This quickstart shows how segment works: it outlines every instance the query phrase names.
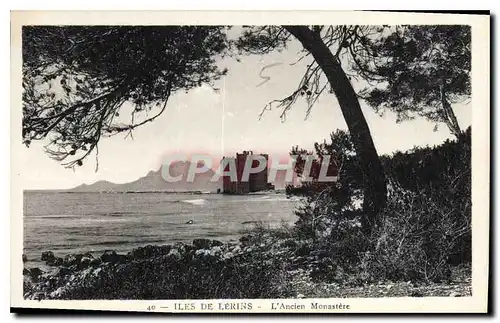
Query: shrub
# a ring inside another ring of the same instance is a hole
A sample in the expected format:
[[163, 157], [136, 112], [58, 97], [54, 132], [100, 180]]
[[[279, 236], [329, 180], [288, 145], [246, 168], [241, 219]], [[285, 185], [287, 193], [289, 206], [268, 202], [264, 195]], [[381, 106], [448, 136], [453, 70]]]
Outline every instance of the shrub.
[[466, 255], [470, 256], [471, 244], [470, 207], [463, 209], [461, 203], [450, 203], [447, 195], [437, 191], [429, 190], [419, 194], [397, 189], [389, 200], [387, 207], [383, 215], [382, 225], [377, 229], [372, 238], [374, 244], [373, 248], [364, 254], [361, 264], [362, 270], [374, 279], [387, 280], [440, 281], [449, 279], [451, 272], [450, 268], [455, 262], [458, 254], [462, 255], [460, 262], [470, 261]]
[[144, 260], [134, 261], [114, 267], [104, 268], [93, 278], [80, 280], [75, 287], [67, 290], [60, 298], [65, 299], [217, 299], [240, 298], [281, 298], [289, 296], [290, 291], [285, 273], [280, 264], [272, 261], [265, 261], [254, 252], [239, 255], [226, 259], [210, 256], [199, 258], [186, 256], [176, 260], [166, 256]]
[[[405, 153], [398, 152], [390, 156], [381, 156], [387, 177], [390, 181], [388, 203], [381, 215], [381, 224], [371, 232], [371, 236], [366, 236], [360, 228], [363, 217], [362, 211], [358, 202], [362, 200], [357, 158], [353, 153], [348, 135], [342, 131], [331, 135], [331, 144], [315, 144], [317, 155], [329, 153], [339, 155], [342, 161], [337, 183], [324, 186], [313, 183], [300, 189], [288, 187], [286, 193], [306, 196], [306, 202], [297, 211], [296, 231], [300, 237], [313, 239], [311, 249], [329, 253], [328, 265], [322, 265], [317, 277], [339, 280], [341, 276], [354, 281], [387, 280], [440, 281], [450, 278], [450, 266], [471, 262], [471, 131], [470, 126], [458, 141], [447, 141], [440, 146], [417, 148]], [[297, 146], [291, 153], [300, 151]]]

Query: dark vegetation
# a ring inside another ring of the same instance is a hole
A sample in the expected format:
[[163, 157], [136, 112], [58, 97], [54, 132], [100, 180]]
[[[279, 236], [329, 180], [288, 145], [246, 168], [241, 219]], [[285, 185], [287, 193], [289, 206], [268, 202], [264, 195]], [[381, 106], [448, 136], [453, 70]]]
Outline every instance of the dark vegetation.
[[[334, 270], [340, 268], [352, 279], [356, 276], [360, 281], [377, 280], [445, 281], [450, 278], [452, 266], [471, 263], [471, 130], [470, 128], [456, 140], [447, 142], [435, 147], [415, 148], [407, 152], [399, 152], [381, 158], [387, 175], [390, 180], [388, 204], [379, 217], [383, 220], [370, 235], [362, 231], [363, 211], [359, 206], [360, 182], [358, 176], [356, 156], [351, 149], [348, 135], [343, 132], [333, 133], [330, 143], [316, 144], [316, 154], [332, 153], [338, 156], [340, 169], [338, 182], [332, 185], [313, 182], [302, 188], [288, 187], [288, 194], [306, 195], [307, 202], [296, 212], [299, 218], [295, 229], [300, 239], [312, 239], [313, 247], [331, 255], [332, 264], [320, 274], [326, 277], [339, 274]], [[299, 149], [295, 147], [291, 153], [296, 153]]]

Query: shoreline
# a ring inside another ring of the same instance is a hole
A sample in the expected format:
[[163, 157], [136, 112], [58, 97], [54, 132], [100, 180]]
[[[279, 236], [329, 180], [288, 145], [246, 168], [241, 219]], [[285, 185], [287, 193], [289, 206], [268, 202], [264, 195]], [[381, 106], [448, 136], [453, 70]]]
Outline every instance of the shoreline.
[[218, 240], [202, 239], [195, 239], [190, 243], [177, 242], [173, 244], [159, 245], [151, 245], [135, 248], [126, 253], [119, 253], [114, 250], [106, 250], [98, 257], [89, 252], [77, 254], [68, 254], [63, 257], [59, 257], [51, 251], [43, 251], [40, 259], [51, 269], [45, 272], [38, 267], [29, 268], [25, 265], [23, 270], [24, 284], [24, 297], [28, 299], [73, 299], [66, 296], [89, 284], [97, 284], [106, 275], [134, 268], [138, 266], [161, 265], [160, 267], [171, 266], [178, 272], [183, 272], [176, 267], [188, 264], [190, 266], [201, 266], [203, 270], [207, 270], [219, 273], [220, 266], [225, 267], [229, 262], [246, 263], [246, 260], [240, 261], [252, 255], [258, 247], [269, 257], [276, 251], [273, 246], [277, 240], [272, 238], [263, 245], [250, 240], [256, 238], [251, 235], [242, 236], [238, 242], [222, 242]]
[[50, 189], [44, 190], [37, 189], [33, 190], [29, 189], [27, 190], [23, 190], [24, 193], [49, 193], [72, 194], [137, 194], [146, 194], [150, 193], [175, 194], [198, 195], [211, 195], [240, 196], [279, 195], [286, 195], [286, 189], [281, 189], [266, 191], [261, 191], [245, 193], [218, 193], [215, 191], [191, 190], [187, 191], [164, 191], [160, 190], [142, 191], [117, 191], [113, 190], [105, 191], [78, 191], [54, 189]]
[[238, 242], [233, 243], [207, 239], [195, 239], [190, 243], [177, 243], [166, 245], [150, 245], [133, 249], [125, 254], [108, 249], [97, 258], [87, 253], [65, 255], [64, 259], [50, 252], [44, 252], [42, 258], [53, 269], [46, 273], [39, 268], [24, 268], [24, 298], [38, 300], [49, 299], [166, 299], [286, 298], [373, 297], [468, 296], [472, 293], [470, 267], [458, 267], [454, 281], [435, 283], [393, 281], [371, 282], [340, 280], [326, 280], [317, 275], [334, 269], [327, 266], [332, 256], [310, 248], [311, 241], [294, 239], [286, 231], [257, 229], [241, 237]]

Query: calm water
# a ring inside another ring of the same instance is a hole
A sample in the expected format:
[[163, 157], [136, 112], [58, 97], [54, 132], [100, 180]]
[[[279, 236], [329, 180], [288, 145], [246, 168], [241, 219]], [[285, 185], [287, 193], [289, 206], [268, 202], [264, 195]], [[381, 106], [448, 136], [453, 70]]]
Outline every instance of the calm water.
[[[88, 252], [100, 253], [107, 249], [112, 249], [123, 252], [127, 252], [138, 246], [153, 244], [168, 244], [180, 241], [191, 241], [196, 238], [207, 238], [227, 241], [239, 239], [243, 231], [252, 227], [260, 221], [272, 227], [280, 225], [282, 221], [293, 223], [296, 219], [293, 210], [297, 202], [290, 201], [283, 195], [263, 195], [229, 196], [212, 194], [194, 195], [185, 194], [141, 193], [116, 194], [110, 193], [68, 193], [46, 192], [25, 192], [24, 197], [24, 252], [28, 257], [29, 265], [40, 265], [39, 261], [42, 251], [52, 250], [57, 256], [63, 256], [69, 253]], [[194, 224], [186, 224], [188, 220], [193, 220]]]

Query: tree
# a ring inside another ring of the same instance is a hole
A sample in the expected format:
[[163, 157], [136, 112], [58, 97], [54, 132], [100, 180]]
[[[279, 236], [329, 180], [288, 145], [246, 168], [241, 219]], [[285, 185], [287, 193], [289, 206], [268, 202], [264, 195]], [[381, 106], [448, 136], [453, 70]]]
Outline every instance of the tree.
[[381, 113], [386, 109], [395, 112], [398, 117], [398, 121], [410, 119], [416, 115], [424, 117], [433, 122], [443, 122], [458, 139], [463, 134], [450, 104], [469, 98], [471, 93], [470, 75], [471, 63], [471, 35], [470, 26], [452, 25], [442, 26], [405, 26], [387, 27], [382, 33], [386, 36], [378, 37], [369, 37], [364, 40], [366, 47], [365, 53], [371, 53], [371, 55], [356, 55], [355, 68], [364, 78], [373, 84], [362, 94], [369, 104]]
[[[217, 78], [226, 73], [215, 66], [214, 56], [225, 53], [229, 46], [224, 27], [201, 27], [191, 26], [169, 27], [25, 27], [23, 32], [23, 138], [25, 143], [49, 137], [48, 154], [70, 167], [80, 164], [96, 148], [101, 137], [126, 132], [153, 120], [165, 110], [167, 100], [172, 92], [197, 86]], [[368, 126], [361, 109], [357, 95], [350, 81], [357, 74], [351, 74], [358, 52], [368, 53], [363, 39], [380, 36], [382, 32], [375, 26], [260, 26], [246, 28], [236, 45], [242, 51], [264, 53], [285, 48], [288, 40], [296, 38], [305, 49], [299, 60], [312, 55], [312, 60], [297, 89], [284, 99], [273, 101], [284, 108], [283, 117], [299, 96], [305, 96], [310, 109], [326, 88], [336, 96], [348, 127], [357, 156], [360, 160], [364, 191], [365, 229], [375, 227], [379, 212], [385, 206], [387, 189], [385, 175]], [[130, 123], [124, 124], [119, 116], [119, 111], [125, 102], [130, 102], [135, 106]], [[146, 115], [151, 110], [158, 111], [152, 116]], [[75, 156], [71, 161], [65, 162], [69, 156]]]
[[[228, 43], [224, 27], [188, 26], [162, 27], [156, 26], [64, 26], [25, 26], [23, 30], [23, 141], [28, 147], [32, 140], [50, 139], [45, 149], [52, 158], [62, 162], [67, 168], [82, 164], [84, 159], [93, 151], [98, 149], [99, 140], [104, 136], [111, 136], [125, 132], [131, 135], [133, 129], [152, 121], [165, 111], [167, 101], [171, 94], [180, 90], [187, 90], [215, 80], [227, 72], [218, 68], [215, 63], [215, 56], [226, 54]], [[134, 105], [129, 121], [120, 116], [120, 111], [126, 101]]]
[[320, 158], [326, 155], [335, 156], [334, 161], [330, 165], [339, 179], [334, 183], [316, 181], [321, 165], [312, 163], [310, 174], [313, 180], [303, 183], [298, 188], [291, 185], [286, 186], [287, 195], [305, 196], [306, 203], [295, 211], [298, 218], [296, 225], [299, 234], [316, 240], [319, 234], [330, 231], [335, 234], [342, 225], [359, 221], [364, 221], [357, 202], [362, 200], [363, 182], [358, 160], [349, 134], [342, 130], [338, 130], [330, 134], [329, 143], [326, 139], [321, 143], [315, 142], [314, 147], [314, 152], [308, 151], [297, 146], [293, 147], [290, 154], [298, 157], [295, 166], [295, 172], [300, 177], [305, 171], [305, 156], [310, 155]]
[[[372, 229], [377, 225], [379, 212], [385, 207], [387, 190], [385, 175], [367, 123], [361, 109], [357, 95], [350, 81], [351, 77], [347, 69], [354, 64], [356, 53], [365, 48], [359, 39], [379, 34], [379, 31], [369, 26], [255, 26], [247, 27], [237, 44], [239, 49], [246, 52], [264, 54], [276, 49], [281, 51], [293, 35], [304, 47], [304, 55], [299, 60], [311, 55], [313, 59], [307, 67], [304, 77], [300, 80], [297, 88], [288, 96], [283, 99], [271, 102], [264, 108], [263, 112], [274, 105], [283, 108], [283, 117], [300, 96], [305, 96], [309, 107], [308, 113], [321, 94], [328, 88], [334, 93], [338, 101], [345, 120], [357, 155], [360, 161], [360, 166], [363, 178], [363, 205], [364, 211], [363, 227], [368, 231]], [[342, 67], [341, 56], [347, 63], [346, 67]], [[326, 78], [326, 82], [322, 82], [323, 74]]]

